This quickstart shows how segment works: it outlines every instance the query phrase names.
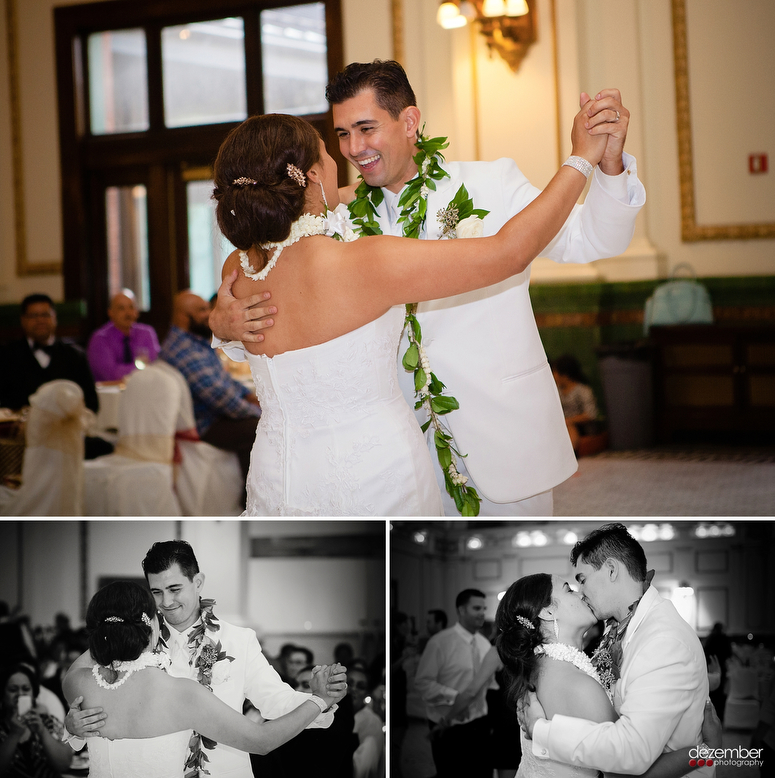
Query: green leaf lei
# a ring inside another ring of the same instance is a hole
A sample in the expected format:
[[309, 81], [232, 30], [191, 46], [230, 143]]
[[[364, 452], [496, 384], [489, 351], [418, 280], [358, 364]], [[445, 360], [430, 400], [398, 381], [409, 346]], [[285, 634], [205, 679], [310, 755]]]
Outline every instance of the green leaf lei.
[[[425, 408], [430, 418], [421, 426], [424, 433], [432, 426], [438, 461], [444, 474], [445, 487], [462, 516], [478, 516], [481, 500], [475, 488], [467, 485], [467, 478], [458, 473], [455, 456], [466, 457], [454, 447], [454, 439], [439, 418], [459, 408], [459, 402], [452, 396], [443, 394], [446, 387], [430, 369], [430, 364], [423, 348], [421, 326], [416, 316], [417, 302], [406, 306], [405, 328], [410, 344], [401, 361], [406, 371], [413, 371], [416, 401], [415, 409]], [[418, 170], [417, 176], [407, 183], [397, 203], [401, 210], [397, 222], [402, 225], [404, 237], [419, 238], [427, 217], [427, 197], [430, 190], [436, 190], [436, 182], [450, 175], [440, 165], [444, 158], [441, 151], [449, 146], [447, 137], [426, 138], [424, 128], [416, 144], [418, 152], [413, 158]], [[382, 231], [377, 221], [377, 207], [385, 200], [381, 188], [368, 185], [360, 175], [361, 182], [355, 191], [355, 198], [348, 206], [353, 224], [360, 235], [380, 235]], [[455, 229], [460, 221], [470, 216], [485, 217], [490, 211], [473, 208], [473, 202], [463, 184], [448, 205], [437, 213], [437, 218], [442, 225], [441, 238], [456, 238]]]
[[[235, 658], [227, 655], [219, 641], [215, 641], [206, 633], [220, 631], [220, 625], [213, 611], [215, 600], [200, 598], [201, 621], [191, 632], [187, 640], [190, 657], [189, 665], [197, 669], [197, 681], [212, 693], [212, 673], [214, 665], [220, 661], [227, 660], [232, 663]], [[212, 750], [217, 746], [217, 742], [193, 731], [189, 744], [189, 753], [186, 760], [184, 778], [198, 778], [202, 775], [211, 775], [204, 764], [210, 761], [203, 749]], [[158, 648], [166, 648], [170, 635], [169, 629], [163, 619], [161, 619], [161, 629]]]

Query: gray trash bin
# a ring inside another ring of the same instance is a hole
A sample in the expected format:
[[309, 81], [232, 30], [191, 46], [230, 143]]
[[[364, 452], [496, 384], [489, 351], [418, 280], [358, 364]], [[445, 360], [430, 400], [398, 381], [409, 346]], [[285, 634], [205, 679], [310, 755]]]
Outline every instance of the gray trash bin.
[[652, 361], [652, 348], [632, 343], [622, 343], [598, 347], [596, 350], [607, 410], [609, 445], [612, 450], [622, 450], [648, 447], [654, 444], [654, 423]]

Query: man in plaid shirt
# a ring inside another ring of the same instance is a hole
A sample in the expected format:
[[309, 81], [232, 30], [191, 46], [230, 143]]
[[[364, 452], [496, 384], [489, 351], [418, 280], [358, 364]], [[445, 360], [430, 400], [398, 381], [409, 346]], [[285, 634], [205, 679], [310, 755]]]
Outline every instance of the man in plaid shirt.
[[222, 449], [233, 451], [238, 455], [245, 484], [247, 480], [251, 452], [261, 411], [258, 399], [253, 392], [231, 377], [223, 366], [216, 352], [210, 346], [211, 332], [209, 325], [210, 306], [204, 299], [190, 291], [184, 291], [177, 294], [174, 301], [172, 324], [162, 346], [159, 357], [180, 371], [186, 379], [191, 391], [197, 431], [202, 440]]

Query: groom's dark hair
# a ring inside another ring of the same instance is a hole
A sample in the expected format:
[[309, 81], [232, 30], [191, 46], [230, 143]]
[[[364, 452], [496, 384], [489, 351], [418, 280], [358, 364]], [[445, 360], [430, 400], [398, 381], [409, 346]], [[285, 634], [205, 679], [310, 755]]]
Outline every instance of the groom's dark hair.
[[631, 578], [636, 581], [645, 581], [647, 572], [647, 563], [645, 554], [642, 547], [630, 534], [624, 525], [617, 523], [605, 525], [595, 530], [576, 543], [571, 551], [570, 558], [571, 563], [575, 566], [578, 560], [591, 566], [598, 571], [606, 559], [613, 558], [624, 564]]
[[170, 540], [172, 541], [156, 542], [147, 553], [142, 563], [143, 570], [147, 581], [149, 574], [161, 574], [177, 563], [184, 575], [190, 580], [199, 572], [199, 566], [193, 550], [190, 544], [182, 540]]
[[377, 104], [395, 120], [407, 106], [416, 106], [416, 98], [403, 68], [397, 61], [376, 59], [369, 63], [351, 63], [333, 77], [326, 88], [326, 98], [330, 105], [339, 104], [354, 97], [364, 90], [370, 89], [374, 91]]

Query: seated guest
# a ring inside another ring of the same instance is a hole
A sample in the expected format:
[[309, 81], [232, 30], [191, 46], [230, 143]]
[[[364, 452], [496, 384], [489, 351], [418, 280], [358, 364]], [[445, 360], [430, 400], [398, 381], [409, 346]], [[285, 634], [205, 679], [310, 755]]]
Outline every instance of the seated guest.
[[314, 661], [314, 655], [309, 649], [301, 646], [293, 646], [286, 654], [284, 665], [284, 674], [289, 684], [298, 689], [298, 676], [304, 667], [312, 665]]
[[190, 291], [184, 291], [177, 294], [174, 300], [172, 325], [162, 345], [159, 358], [178, 369], [185, 377], [191, 391], [197, 431], [201, 439], [219, 448], [237, 452], [245, 484], [250, 463], [250, 456], [261, 411], [259, 402], [254, 393], [232, 378], [223, 366], [217, 354], [210, 346], [211, 331], [208, 324], [210, 307], [204, 299]]
[[[353, 732], [353, 709], [348, 688], [348, 693], [339, 704], [332, 725], [327, 729], [314, 730], [310, 729], [304, 731], [291, 740], [265, 755], [250, 754], [253, 775], [257, 778], [292, 778], [313, 775], [317, 778], [355, 778], [353, 771], [353, 752], [357, 744]], [[295, 688], [299, 691], [310, 694], [313, 665], [309, 663], [295, 674]], [[244, 713], [255, 721], [260, 721], [260, 714], [254, 710], [249, 710]], [[320, 754], [326, 754], [322, 760]], [[305, 652], [309, 649], [298, 649]]]
[[160, 348], [157, 336], [153, 327], [137, 322], [139, 312], [133, 291], [124, 289], [112, 297], [108, 311], [109, 321], [93, 333], [90, 339], [87, 350], [89, 362], [96, 381], [118, 381], [135, 369], [137, 359], [147, 364], [157, 358]]
[[12, 778], [24, 778], [28, 776], [39, 778], [58, 778], [70, 765], [72, 754], [69, 746], [61, 741], [62, 723], [53, 718], [37, 701], [39, 686], [37, 676], [28, 664], [5, 665], [0, 671], [0, 691], [2, 695], [2, 707], [0, 711], [0, 775]]
[[353, 756], [353, 778], [379, 778], [384, 775], [384, 746], [385, 740], [384, 723], [368, 703], [369, 686], [367, 676], [363, 670], [354, 667], [347, 670], [348, 695], [352, 698], [354, 714], [354, 732], [358, 739], [358, 745]]
[[[26, 297], [21, 304], [21, 323], [25, 337], [9, 344], [0, 353], [0, 405], [14, 409], [29, 405], [29, 398], [44, 384], [57, 379], [65, 379], [77, 383], [83, 391], [85, 406], [96, 413], [100, 407], [95, 384], [86, 356], [81, 348], [56, 337], [57, 320], [53, 302], [49, 296], [44, 294], [33, 294]], [[113, 451], [112, 445], [101, 438], [87, 437], [85, 441], [85, 455], [87, 460]]]
[[577, 450], [580, 436], [601, 433], [601, 425], [598, 419], [598, 409], [593, 392], [585, 375], [577, 359], [571, 355], [564, 355], [552, 361], [551, 365], [554, 378], [558, 388], [566, 423], [573, 448]]

